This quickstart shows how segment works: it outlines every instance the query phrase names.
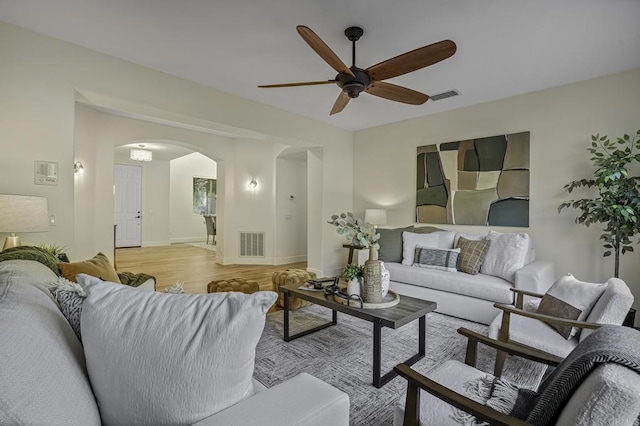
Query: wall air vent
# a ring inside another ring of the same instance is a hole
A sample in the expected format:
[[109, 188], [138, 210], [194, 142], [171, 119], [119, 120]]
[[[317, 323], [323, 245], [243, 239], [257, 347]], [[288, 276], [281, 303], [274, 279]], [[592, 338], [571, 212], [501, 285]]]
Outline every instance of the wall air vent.
[[265, 232], [247, 232], [241, 231], [239, 234], [239, 257], [243, 258], [250, 257], [264, 257], [264, 240]]
[[453, 89], [451, 90], [432, 95], [429, 96], [432, 101], [436, 101], [460, 95], [460, 93], [457, 89]]

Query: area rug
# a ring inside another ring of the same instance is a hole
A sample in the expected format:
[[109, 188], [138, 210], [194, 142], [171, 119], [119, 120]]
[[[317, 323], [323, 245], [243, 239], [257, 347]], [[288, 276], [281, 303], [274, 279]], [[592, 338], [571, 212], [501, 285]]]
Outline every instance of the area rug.
[[208, 244], [205, 242], [199, 242], [195, 243], [184, 243], [191, 246], [200, 248], [215, 252], [216, 250], [216, 246], [214, 245]]
[[[392, 425], [394, 406], [406, 396], [406, 381], [398, 376], [380, 389], [376, 389], [372, 384], [372, 323], [339, 313], [337, 325], [286, 343], [283, 339], [283, 311], [268, 314], [264, 331], [256, 350], [255, 378], [266, 386], [271, 387], [301, 373], [306, 372], [332, 385], [348, 394], [350, 398], [350, 425]], [[464, 362], [467, 339], [455, 332], [460, 326], [486, 334], [487, 326], [432, 312], [426, 319], [426, 356], [412, 367], [423, 375], [450, 358]], [[416, 321], [396, 330], [383, 328], [382, 339], [382, 372], [385, 373], [417, 352], [418, 342], [418, 325]], [[514, 357], [508, 357], [502, 377], [519, 385], [533, 389], [537, 388], [546, 368], [540, 364]], [[290, 312], [290, 325], [292, 334], [308, 329], [330, 320], [332, 311], [316, 305]], [[478, 352], [478, 368], [486, 372], [492, 372], [496, 351], [480, 345]]]

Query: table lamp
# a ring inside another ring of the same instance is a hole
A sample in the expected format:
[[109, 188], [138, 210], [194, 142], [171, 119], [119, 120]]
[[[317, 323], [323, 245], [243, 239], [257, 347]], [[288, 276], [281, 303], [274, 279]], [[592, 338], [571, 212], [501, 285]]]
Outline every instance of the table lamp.
[[364, 220], [365, 222], [373, 225], [377, 228], [378, 225], [386, 225], [387, 221], [386, 210], [382, 209], [365, 209], [365, 216]]
[[49, 218], [47, 198], [43, 197], [0, 194], [0, 233], [11, 233], [4, 242], [3, 250], [20, 245], [20, 240], [16, 233], [40, 232], [45, 232], [49, 230]]

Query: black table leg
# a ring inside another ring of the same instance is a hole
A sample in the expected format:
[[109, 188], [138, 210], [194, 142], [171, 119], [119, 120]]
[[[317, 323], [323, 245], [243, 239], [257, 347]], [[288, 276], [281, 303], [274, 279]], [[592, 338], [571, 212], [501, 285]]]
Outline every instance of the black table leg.
[[284, 305], [285, 303], [284, 312], [284, 341], [288, 342], [307, 335], [315, 332], [329, 327], [337, 324], [337, 311], [332, 310], [332, 321], [293, 335], [290, 335], [289, 322], [289, 298], [290, 296], [288, 291], [284, 290]]
[[[376, 388], [380, 388], [398, 375], [393, 369], [381, 377], [381, 326], [379, 321], [374, 321], [373, 340], [373, 384]], [[425, 356], [426, 352], [426, 316], [419, 317], [418, 353], [414, 355], [402, 363], [410, 366], [414, 364]]]

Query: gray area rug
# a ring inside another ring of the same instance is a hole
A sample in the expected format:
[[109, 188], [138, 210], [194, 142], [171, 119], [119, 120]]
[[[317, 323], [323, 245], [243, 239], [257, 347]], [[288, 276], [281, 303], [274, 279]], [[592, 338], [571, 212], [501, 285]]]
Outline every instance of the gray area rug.
[[[405, 397], [406, 381], [398, 376], [378, 390], [372, 384], [372, 324], [338, 312], [338, 325], [322, 330], [287, 343], [283, 339], [283, 311], [267, 315], [265, 329], [256, 350], [255, 378], [266, 386], [271, 387], [305, 371], [349, 394], [351, 406], [350, 411], [351, 425], [392, 425], [394, 406]], [[488, 327], [480, 324], [436, 313], [427, 314], [426, 345], [426, 357], [414, 364], [413, 369], [425, 374], [448, 359], [454, 359], [464, 362], [466, 339], [455, 331], [462, 327], [486, 334]], [[383, 328], [382, 341], [382, 370], [383, 374], [416, 353], [418, 345], [418, 322], [415, 321], [397, 330]], [[515, 357], [508, 357], [503, 374], [504, 378], [516, 384], [533, 389], [537, 387], [545, 371], [545, 366]], [[315, 305], [291, 312], [290, 325], [293, 334], [331, 320], [331, 310]], [[480, 345], [478, 352], [478, 368], [486, 372], [492, 372], [496, 351]]]

